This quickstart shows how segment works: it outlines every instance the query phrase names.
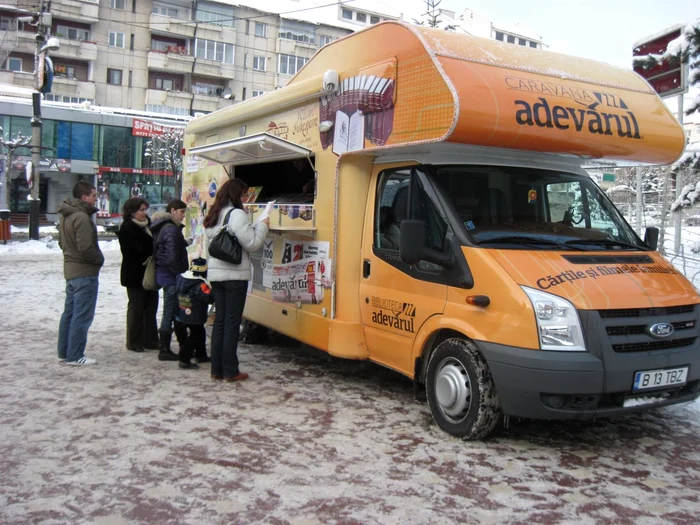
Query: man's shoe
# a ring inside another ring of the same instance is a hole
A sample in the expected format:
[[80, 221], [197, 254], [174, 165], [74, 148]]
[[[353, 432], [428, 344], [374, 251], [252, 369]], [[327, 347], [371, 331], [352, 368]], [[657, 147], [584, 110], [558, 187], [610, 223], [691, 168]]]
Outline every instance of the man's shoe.
[[247, 373], [239, 373], [237, 376], [224, 378], [224, 381], [228, 382], [232, 382], [243, 381], [249, 378], [249, 374]]
[[158, 360], [161, 361], [177, 361], [179, 360], [178, 356], [171, 351], [165, 351], [161, 349], [161, 350], [158, 355]]
[[207, 356], [203, 356], [201, 357], [195, 356], [195, 360], [199, 363], [201, 364], [204, 363], [210, 363], [211, 361], [211, 359]]
[[180, 361], [179, 364], [179, 368], [185, 370], [198, 369], [199, 367], [198, 365], [190, 362], [186, 362]]
[[71, 366], [80, 366], [93, 365], [97, 364], [97, 360], [93, 358], [90, 358], [85, 356], [76, 361], [66, 362], [66, 365]]
[[128, 350], [133, 352], [142, 353], [144, 352], [144, 348], [131, 348], [127, 347], [127, 351]]
[[211, 375], [211, 380], [216, 381], [222, 381], [224, 377], [216, 375]]

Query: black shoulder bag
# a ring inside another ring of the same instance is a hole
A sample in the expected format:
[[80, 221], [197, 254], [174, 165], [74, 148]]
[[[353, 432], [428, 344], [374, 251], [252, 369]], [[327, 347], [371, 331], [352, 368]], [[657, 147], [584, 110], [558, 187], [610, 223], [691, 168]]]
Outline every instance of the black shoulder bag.
[[227, 214], [225, 218], [221, 229], [211, 241], [208, 248], [208, 252], [211, 257], [236, 265], [241, 264], [242, 256], [242, 248], [235, 235], [228, 232], [228, 224], [233, 208]]

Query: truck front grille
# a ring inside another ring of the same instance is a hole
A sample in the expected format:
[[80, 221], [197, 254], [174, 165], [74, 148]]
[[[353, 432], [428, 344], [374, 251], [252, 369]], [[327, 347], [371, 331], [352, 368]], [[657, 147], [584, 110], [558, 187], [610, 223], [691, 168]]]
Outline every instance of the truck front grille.
[[[698, 337], [696, 305], [685, 305], [681, 306], [658, 308], [603, 310], [598, 311], [613, 351], [619, 353], [647, 352], [680, 348], [693, 345]], [[663, 339], [653, 336], [650, 331], [650, 327], [658, 323], [670, 323], [674, 329], [671, 335]]]

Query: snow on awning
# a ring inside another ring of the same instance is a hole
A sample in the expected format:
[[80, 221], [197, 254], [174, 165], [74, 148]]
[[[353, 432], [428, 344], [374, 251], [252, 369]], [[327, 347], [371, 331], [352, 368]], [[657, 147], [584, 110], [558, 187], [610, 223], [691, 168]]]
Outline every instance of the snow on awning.
[[267, 133], [259, 133], [253, 135], [190, 148], [189, 154], [198, 156], [223, 165], [242, 165], [260, 162], [268, 162], [310, 157], [311, 150]]

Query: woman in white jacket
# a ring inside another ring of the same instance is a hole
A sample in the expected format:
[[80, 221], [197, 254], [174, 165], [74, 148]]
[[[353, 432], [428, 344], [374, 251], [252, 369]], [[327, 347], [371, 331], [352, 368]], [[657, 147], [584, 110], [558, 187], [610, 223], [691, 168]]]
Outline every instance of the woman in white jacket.
[[251, 278], [251, 266], [248, 252], [255, 252], [262, 246], [269, 229], [269, 218], [254, 224], [250, 222], [250, 217], [244, 209], [242, 203], [242, 196], [247, 189], [247, 185], [239, 179], [230, 179], [221, 186], [203, 223], [209, 243], [224, 226], [223, 223], [229, 211], [233, 209], [227, 224], [228, 231], [236, 236], [243, 249], [241, 264], [235, 265], [210, 256], [208, 266], [208, 278], [211, 283], [215, 301], [216, 315], [212, 333], [211, 352], [211, 376], [213, 380], [223, 380], [229, 382], [245, 380], [249, 377], [247, 373], [240, 372], [237, 351], [239, 332], [247, 294], [248, 282]]

